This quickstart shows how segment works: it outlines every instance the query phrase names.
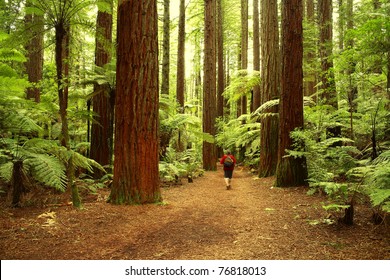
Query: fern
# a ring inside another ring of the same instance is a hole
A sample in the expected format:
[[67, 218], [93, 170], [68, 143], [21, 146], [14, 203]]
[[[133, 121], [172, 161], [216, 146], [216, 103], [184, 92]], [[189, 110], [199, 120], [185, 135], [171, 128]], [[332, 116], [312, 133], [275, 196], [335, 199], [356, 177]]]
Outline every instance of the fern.
[[27, 167], [29, 172], [33, 178], [43, 184], [54, 188], [61, 191], [65, 191], [67, 178], [64, 171], [65, 169], [64, 165], [55, 157], [44, 154], [33, 154], [32, 156], [24, 161], [24, 165]]

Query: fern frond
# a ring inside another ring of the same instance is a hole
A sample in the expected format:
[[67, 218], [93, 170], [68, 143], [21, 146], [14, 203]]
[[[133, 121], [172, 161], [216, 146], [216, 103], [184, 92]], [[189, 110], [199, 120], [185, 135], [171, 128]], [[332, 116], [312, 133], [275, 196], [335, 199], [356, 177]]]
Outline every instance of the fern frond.
[[13, 163], [10, 161], [5, 163], [1, 165], [0, 166], [0, 178], [4, 180], [6, 183], [10, 182], [12, 177]]
[[65, 166], [55, 157], [44, 154], [36, 154], [31, 157], [25, 160], [24, 164], [28, 169], [33, 177], [35, 179], [43, 184], [47, 186], [53, 187], [61, 191], [65, 191], [66, 185]]

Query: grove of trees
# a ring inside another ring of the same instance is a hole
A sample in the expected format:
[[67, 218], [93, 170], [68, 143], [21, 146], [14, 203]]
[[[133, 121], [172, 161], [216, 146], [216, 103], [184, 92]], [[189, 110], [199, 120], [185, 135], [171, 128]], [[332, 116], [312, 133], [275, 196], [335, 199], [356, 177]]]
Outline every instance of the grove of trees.
[[112, 186], [109, 201], [114, 204], [139, 204], [162, 202], [160, 186], [180, 181], [184, 176], [190, 181], [208, 171], [216, 171], [218, 158], [229, 148], [241, 163], [260, 177], [275, 176], [275, 187], [308, 186], [310, 195], [319, 192], [327, 195], [331, 202], [324, 206], [327, 210], [342, 213], [342, 222], [353, 224], [353, 208], [360, 197], [371, 203], [374, 214], [380, 220], [390, 208], [390, 0], [150, 0], [57, 0], [0, 0], [0, 194], [8, 196], [10, 206], [22, 206], [23, 194], [33, 186], [68, 192], [75, 207], [82, 207], [82, 198], [79, 193], [80, 182], [89, 184], [91, 189]]

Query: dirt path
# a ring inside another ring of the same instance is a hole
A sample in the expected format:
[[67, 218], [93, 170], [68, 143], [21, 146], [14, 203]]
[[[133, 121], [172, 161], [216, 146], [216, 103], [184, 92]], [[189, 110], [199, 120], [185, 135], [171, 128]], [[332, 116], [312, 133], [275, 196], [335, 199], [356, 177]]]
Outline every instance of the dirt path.
[[207, 172], [204, 177], [197, 178], [193, 184], [186, 183], [180, 186], [163, 189], [164, 204], [127, 207], [129, 206], [114, 206], [104, 202], [104, 191], [95, 200], [84, 204], [85, 210], [76, 210], [69, 206], [48, 208], [0, 209], [0, 259], [7, 259], [390, 259], [390, 241], [388, 228], [384, 226], [374, 226], [369, 221], [369, 212], [362, 206], [356, 209], [356, 225], [350, 227], [322, 224], [326, 214], [321, 206], [322, 198], [305, 195], [306, 190], [300, 188], [290, 189], [272, 189], [273, 178], [255, 180], [246, 170], [238, 168], [233, 175], [233, 189], [229, 191], [225, 190], [221, 169], [217, 172]]

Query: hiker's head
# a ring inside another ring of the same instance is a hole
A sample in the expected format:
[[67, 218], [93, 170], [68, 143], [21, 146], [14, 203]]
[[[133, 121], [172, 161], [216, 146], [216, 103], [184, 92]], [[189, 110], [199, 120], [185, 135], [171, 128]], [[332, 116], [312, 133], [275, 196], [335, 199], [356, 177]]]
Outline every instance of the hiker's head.
[[230, 155], [231, 153], [232, 152], [228, 149], [227, 151], [226, 149], [226, 154]]

